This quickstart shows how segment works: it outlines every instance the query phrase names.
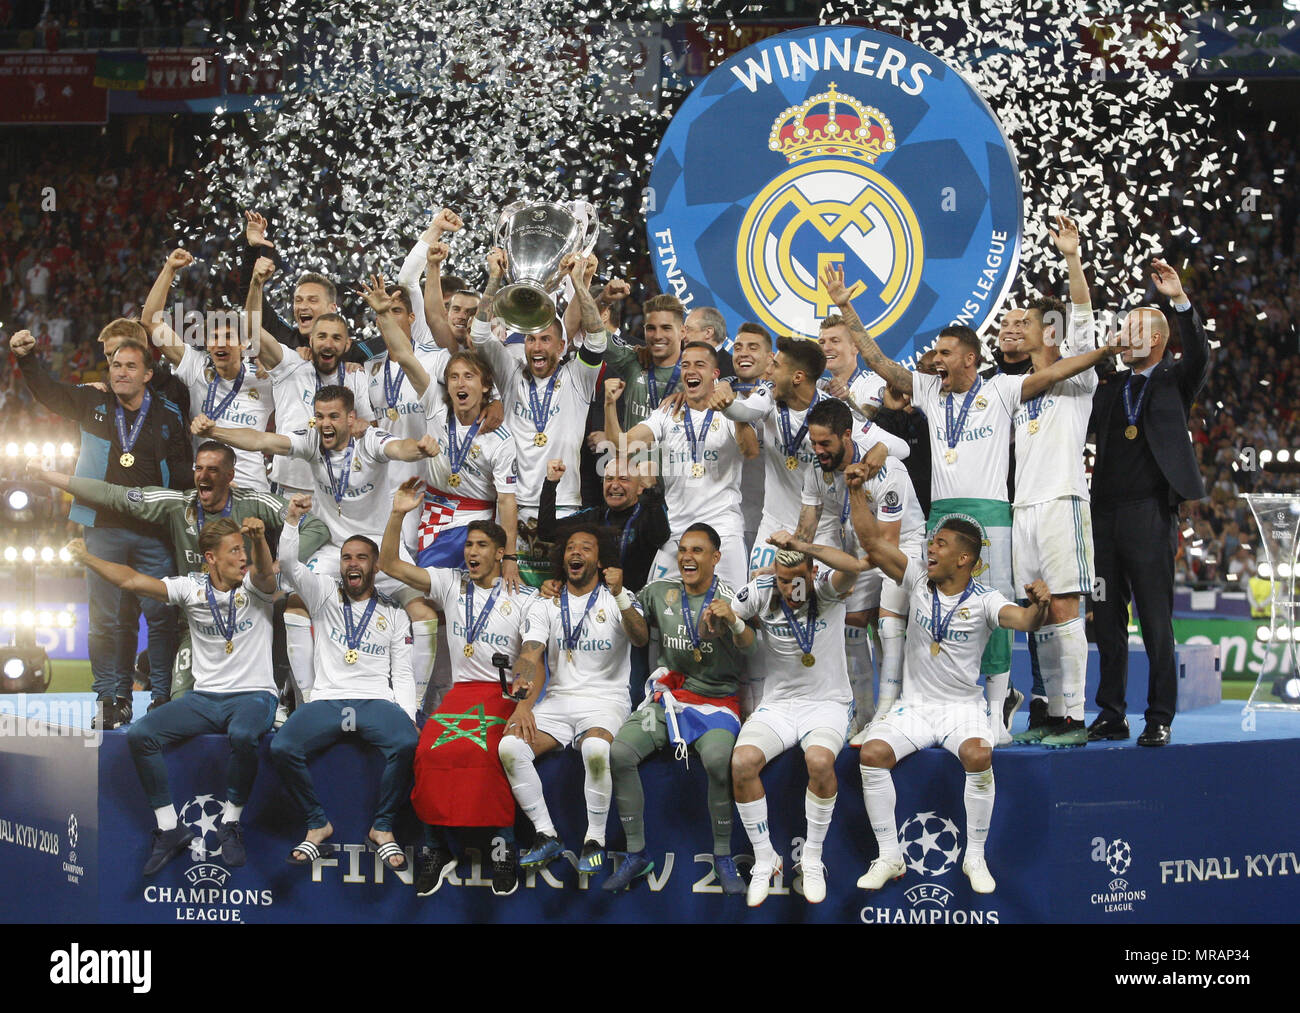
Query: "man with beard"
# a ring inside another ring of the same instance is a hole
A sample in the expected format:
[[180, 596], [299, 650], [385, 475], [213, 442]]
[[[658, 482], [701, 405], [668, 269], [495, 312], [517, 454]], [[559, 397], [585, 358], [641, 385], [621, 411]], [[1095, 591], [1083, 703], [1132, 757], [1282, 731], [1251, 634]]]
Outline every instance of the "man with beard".
[[[665, 294], [649, 298], [643, 306], [644, 322], [644, 346], [649, 356], [650, 366], [643, 369], [635, 347], [621, 342], [611, 342], [607, 352], [610, 372], [623, 381], [625, 394], [620, 404], [621, 429], [629, 430], [647, 420], [663, 401], [678, 391], [681, 383], [682, 326], [685, 318], [685, 308], [675, 296]], [[607, 427], [607, 437], [613, 438]]]
[[[921, 512], [906, 468], [898, 459], [886, 459], [878, 469], [863, 450], [868, 440], [854, 440], [855, 420], [847, 405], [835, 399], [826, 399], [808, 413], [808, 435], [820, 468], [808, 468], [801, 494], [801, 507], [797, 537], [836, 547], [855, 557], [862, 553], [849, 518], [850, 508], [847, 473], [855, 468], [867, 475], [866, 495], [881, 524], [883, 537], [909, 555], [918, 554], [925, 540], [925, 517]], [[862, 571], [847, 602], [846, 624], [863, 626], [876, 619], [880, 633], [880, 709], [898, 697], [902, 676], [906, 605], [900, 585], [883, 579], [879, 570], [873, 567]], [[855, 731], [868, 720], [872, 699], [871, 672], [865, 665], [854, 673]]]
[[[157, 822], [144, 874], [150, 876], [197, 840], [188, 826], [180, 823], [169, 790], [162, 748], [207, 733], [226, 733], [231, 741], [231, 755], [226, 774], [227, 796], [218, 830], [222, 860], [227, 866], [240, 867], [247, 861], [240, 820], [258, 768], [258, 742], [271, 727], [276, 707], [275, 687], [266, 661], [271, 649], [272, 598], [276, 590], [276, 576], [261, 520], [247, 517], [241, 525], [226, 517], [209, 522], [198, 541], [208, 573], [157, 579], [89, 554], [79, 538], [68, 546], [74, 560], [116, 587], [182, 607], [191, 626], [195, 690], [138, 720], [127, 733], [128, 747]], [[245, 554], [245, 535], [252, 545], [252, 565]]]
[[[709, 407], [718, 373], [714, 348], [705, 342], [692, 342], [683, 349], [679, 369], [686, 400], [679, 419], [667, 410], [655, 411], [646, 422], [638, 423], [624, 437], [617, 416], [617, 402], [624, 389], [621, 379], [606, 380], [606, 432], [616, 445], [634, 453], [654, 447], [659, 448], [665, 499], [673, 539], [679, 539], [691, 522], [709, 523], [722, 539], [722, 557], [717, 571], [731, 586], [740, 586], [747, 573], [743, 539], [743, 517], [740, 510], [740, 466], [743, 459], [758, 456], [757, 438], [752, 427], [732, 422]], [[650, 572], [651, 579], [677, 576], [675, 552], [661, 547]]]
[[743, 654], [752, 650], [755, 633], [732, 612], [736, 591], [715, 576], [721, 545], [717, 532], [706, 524], [691, 524], [678, 543], [679, 580], [658, 580], [643, 589], [637, 597], [649, 623], [660, 630], [660, 668], [648, 681], [645, 702], [620, 728], [610, 749], [614, 796], [626, 837], [628, 855], [601, 888], [612, 893], [624, 890], [655, 867], [646, 850], [644, 819], [645, 798], [637, 767], [654, 753], [673, 746], [678, 759], [685, 759], [688, 746], [695, 751], [706, 771], [715, 872], [725, 894], [742, 894], [746, 889], [731, 855], [732, 801], [730, 786], [730, 757], [740, 725], [737, 692]]
[[[314, 426], [287, 435], [217, 427], [212, 420], [200, 414], [191, 425], [195, 434], [259, 453], [291, 455], [310, 462], [314, 482], [312, 511], [330, 529], [331, 539], [306, 565], [312, 572], [332, 577], [338, 574], [339, 552], [346, 540], [360, 533], [378, 545], [391, 496], [387, 466], [390, 460], [412, 461], [438, 455], [441, 449], [428, 434], [417, 440], [399, 440], [383, 430], [368, 427], [360, 437], [351, 436], [356, 421], [351, 390], [333, 385], [322, 387], [314, 397]], [[402, 601], [413, 626], [413, 663], [418, 708], [432, 672], [437, 625], [435, 612], [399, 583], [385, 577], [379, 588]], [[296, 683], [305, 700], [314, 679], [310, 621], [302, 608], [291, 608], [285, 618], [290, 661]]]
[[[258, 361], [269, 372], [275, 404], [277, 432], [286, 433], [310, 425], [309, 412], [316, 392], [326, 385], [338, 385], [351, 389], [357, 409], [358, 434], [374, 420], [365, 372], [357, 370], [348, 371], [345, 362], [352, 343], [346, 322], [339, 314], [332, 312], [320, 314], [312, 321], [309, 337], [310, 360], [304, 361], [290, 348], [280, 343], [261, 328], [263, 313], [263, 286], [274, 270], [274, 263], [264, 257], [256, 263], [245, 307], [251, 333], [260, 334]], [[279, 494], [287, 498], [297, 494], [309, 494], [312, 484], [310, 467], [305, 461], [278, 456], [272, 463], [270, 473]]]
[[[148, 390], [152, 361], [146, 344], [128, 337], [117, 345], [109, 370], [110, 392], [56, 382], [33, 352], [37, 341], [29, 331], [19, 331], [10, 338], [10, 347], [29, 390], [47, 409], [79, 423], [82, 447], [77, 462], [77, 475], [128, 485], [191, 487], [191, 450], [177, 407]], [[95, 727], [108, 730], [131, 722], [131, 696], [138, 637], [136, 610], [120, 589], [86, 572], [90, 622], [88, 642], [97, 708]], [[153, 578], [169, 576], [175, 568], [169, 547], [150, 526], [116, 509], [93, 509], [84, 502], [75, 500], [68, 519], [85, 526], [85, 539], [95, 555], [138, 569]], [[175, 610], [156, 599], [140, 603], [148, 624], [151, 709], [166, 702], [170, 694], [171, 670], [177, 639]]]
[[[209, 440], [200, 445], [194, 459], [194, 490], [185, 492], [155, 486], [129, 487], [84, 477], [30, 469], [30, 476], [71, 494], [80, 501], [165, 528], [179, 564], [184, 572], [202, 571], [206, 565], [197, 543], [206, 523], [221, 517], [230, 517], [241, 525], [249, 517], [260, 519], [268, 532], [279, 531], [288, 501], [269, 493], [232, 486], [235, 472], [235, 453], [230, 447]], [[179, 698], [192, 688], [191, 660], [193, 655], [187, 623], [175, 652], [171, 678], [171, 698]], [[309, 517], [302, 520], [299, 532], [300, 558], [305, 562], [330, 540], [330, 531], [319, 518]]]
[[321, 635], [315, 638], [315, 681], [309, 689], [310, 701], [298, 707], [272, 740], [271, 757], [290, 796], [304, 813], [307, 825], [305, 839], [287, 856], [290, 864], [307, 865], [335, 849], [324, 844], [334, 832], [317, 795], [306, 763], [335, 743], [353, 735], [382, 752], [385, 763], [369, 838], [377, 847], [377, 857], [395, 871], [403, 871], [409, 863], [392, 832], [395, 815], [409, 794], [412, 762], [417, 742], [415, 692], [412, 677], [409, 621], [398, 603], [374, 588], [379, 548], [370, 538], [358, 535], [345, 540], [340, 550], [339, 578], [316, 575], [299, 561], [298, 525], [311, 507], [311, 496], [295, 495], [290, 501], [279, 545], [280, 572], [285, 584], [299, 595]]
[[[177, 272], [193, 264], [194, 258], [188, 251], [177, 249], [170, 254], [146, 300], [142, 313], [144, 324], [190, 393], [191, 411], [219, 421], [229, 428], [238, 427], [263, 434], [274, 406], [270, 379], [259, 379], [256, 362], [244, 360], [248, 350], [236, 329], [219, 326], [210, 327], [205, 335], [206, 354], [188, 346], [167, 324], [163, 311], [168, 292]], [[265, 462], [260, 453], [247, 450], [237, 454], [236, 481], [241, 487], [269, 491]]]
[[[534, 765], [536, 757], [567, 746], [580, 750], [585, 768], [584, 785], [588, 824], [578, 866], [580, 875], [595, 872], [603, 865], [606, 823], [611, 796], [610, 743], [631, 712], [628, 680], [629, 646], [648, 644], [648, 629], [639, 601], [624, 588], [612, 547], [593, 524], [574, 528], [556, 550], [555, 571], [564, 573], [565, 583], [556, 599], [539, 598], [531, 608], [522, 634], [523, 644], [511, 691], [526, 693], [510, 716], [498, 751], [517, 802], [537, 831], [533, 847], [519, 859], [525, 868], [545, 866], [564, 851], [544, 799], [541, 782]], [[546, 699], [536, 703], [545, 683]]]
[[[457, 863], [449, 830], [453, 828], [476, 828], [482, 854], [491, 856], [493, 893], [501, 897], [515, 892], [518, 876], [514, 831], [515, 801], [497, 755], [501, 736], [516, 701], [502, 691], [496, 655], [512, 659], [520, 655], [523, 625], [533, 601], [532, 588], [511, 589], [503, 579], [501, 564], [506, 548], [506, 531], [488, 519], [470, 521], [462, 546], [461, 567], [420, 567], [401, 561], [398, 552], [403, 517], [422, 503], [418, 479], [397, 490], [379, 556], [382, 570], [430, 598], [444, 614], [453, 685], [425, 724], [415, 762], [415, 785], [411, 801], [425, 828], [425, 839], [418, 858], [416, 889], [420, 897], [436, 892]], [[443, 471], [449, 470], [442, 454], [432, 462]]]

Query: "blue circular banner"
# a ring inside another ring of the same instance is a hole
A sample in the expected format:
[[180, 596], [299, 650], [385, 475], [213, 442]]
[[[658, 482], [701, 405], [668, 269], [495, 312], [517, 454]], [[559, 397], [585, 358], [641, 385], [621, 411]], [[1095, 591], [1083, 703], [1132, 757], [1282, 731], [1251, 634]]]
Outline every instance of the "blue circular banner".
[[828, 262], [842, 266], [862, 323], [887, 353], [904, 361], [931, 343], [941, 328], [956, 321], [980, 329], [991, 319], [1014, 277], [1021, 243], [1022, 194], [1014, 155], [989, 107], [957, 71], [915, 45], [885, 33], [854, 27], [816, 27], [777, 34], [736, 54], [699, 82], [672, 120], [658, 149], [647, 196], [649, 247], [662, 292], [675, 294], [690, 308], [713, 305], [723, 312], [731, 334], [742, 321], [754, 320], [776, 334], [817, 335], [820, 321], [835, 311], [819, 278]]

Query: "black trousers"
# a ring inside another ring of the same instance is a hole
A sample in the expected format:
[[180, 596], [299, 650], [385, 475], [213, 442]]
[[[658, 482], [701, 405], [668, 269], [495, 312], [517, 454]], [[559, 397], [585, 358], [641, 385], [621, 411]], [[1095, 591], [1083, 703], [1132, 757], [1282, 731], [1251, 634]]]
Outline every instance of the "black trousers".
[[1177, 682], [1172, 621], [1175, 550], [1177, 546], [1177, 514], [1165, 501], [1149, 498], [1092, 509], [1095, 565], [1098, 583], [1093, 601], [1095, 633], [1100, 657], [1100, 684], [1095, 698], [1103, 719], [1117, 720], [1127, 715], [1128, 606], [1131, 599], [1135, 606], [1149, 663], [1149, 689], [1145, 718], [1148, 723], [1171, 724], [1176, 710]]

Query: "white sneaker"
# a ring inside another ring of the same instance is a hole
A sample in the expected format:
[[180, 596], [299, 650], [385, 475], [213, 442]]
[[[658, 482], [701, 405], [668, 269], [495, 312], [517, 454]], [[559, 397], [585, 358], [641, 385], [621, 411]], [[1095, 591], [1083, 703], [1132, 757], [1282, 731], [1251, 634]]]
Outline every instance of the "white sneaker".
[[977, 894], [989, 894], [995, 891], [996, 884], [983, 857], [968, 857], [963, 861], [962, 871], [970, 880], [972, 888]]
[[279, 729], [288, 719], [289, 715], [286, 706], [281, 702], [277, 707], [273, 725], [274, 729]]
[[862, 889], [870, 891], [881, 889], [888, 882], [902, 878], [906, 871], [906, 864], [900, 855], [896, 858], [889, 858], [879, 857], [873, 860], [866, 873], [858, 879], [857, 886]]
[[799, 867], [801, 874], [801, 888], [804, 898], [811, 904], [820, 903], [826, 898], [825, 866], [819, 861], [811, 864], [804, 860]]
[[747, 889], [747, 906], [756, 907], [762, 904], [769, 894], [773, 875], [780, 873], [782, 866], [781, 859], [779, 855], [772, 864], [756, 862], [752, 869], [750, 882]]
[[1005, 726], [998, 725], [994, 728], [997, 738], [995, 744], [995, 748], [999, 748], [1015, 744], [1012, 736]]

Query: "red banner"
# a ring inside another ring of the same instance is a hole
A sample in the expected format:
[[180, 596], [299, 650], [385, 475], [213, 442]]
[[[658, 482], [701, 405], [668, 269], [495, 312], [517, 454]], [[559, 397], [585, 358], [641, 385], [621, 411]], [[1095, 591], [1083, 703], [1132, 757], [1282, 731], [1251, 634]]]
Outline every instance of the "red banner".
[[221, 83], [214, 51], [194, 48], [145, 50], [148, 64], [145, 86], [139, 93], [140, 99], [152, 101], [173, 101], [218, 97], [221, 93]]
[[0, 52], [0, 124], [104, 124], [108, 118], [108, 91], [94, 86], [96, 55], [92, 53], [24, 52]]

